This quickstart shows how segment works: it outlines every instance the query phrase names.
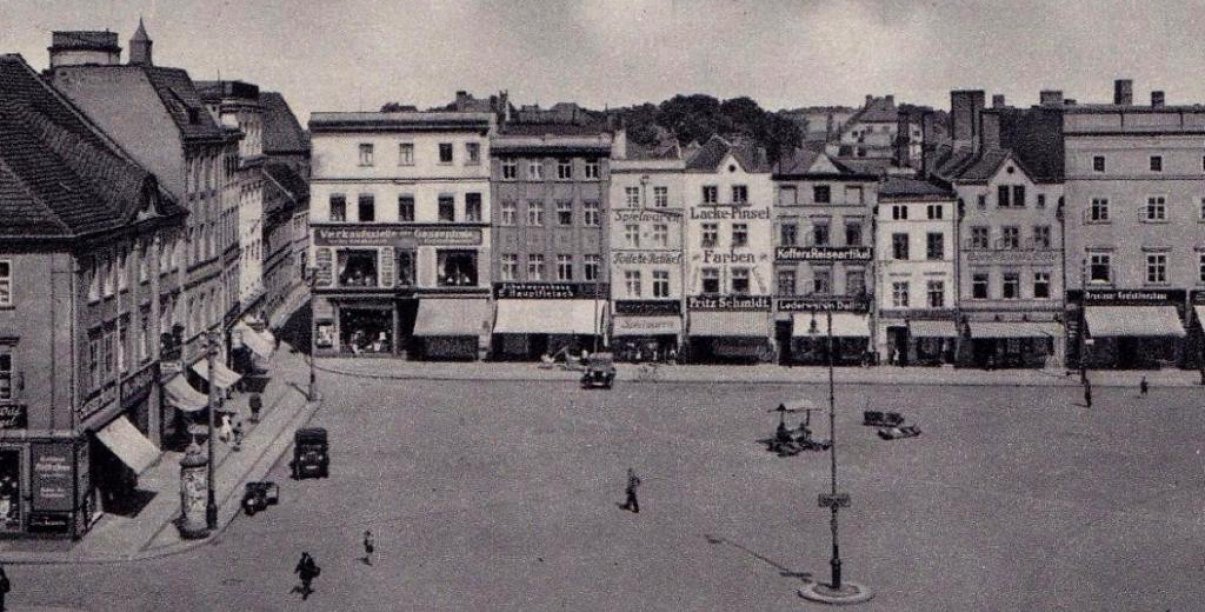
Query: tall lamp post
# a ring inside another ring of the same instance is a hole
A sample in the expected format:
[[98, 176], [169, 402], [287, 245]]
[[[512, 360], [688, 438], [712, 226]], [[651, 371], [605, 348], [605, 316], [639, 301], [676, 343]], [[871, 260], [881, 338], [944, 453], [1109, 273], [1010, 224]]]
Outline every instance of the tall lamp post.
[[215, 371], [215, 362], [220, 346], [218, 340], [218, 332], [212, 331], [206, 333], [206, 343], [205, 347], [208, 371], [209, 375], [208, 386], [207, 450], [208, 454], [208, 468], [206, 510], [206, 524], [211, 531], [217, 529], [218, 519], [218, 512], [216, 504], [215, 485], [215, 418], [220, 402], [217, 392], [217, 387]]
[[[316, 382], [315, 354], [316, 340], [314, 336], [316, 328], [311, 314], [310, 331], [311, 335], [311, 344], [308, 357], [309, 375], [309, 383], [307, 389], [307, 400], [312, 402], [316, 400], [317, 387]], [[308, 283], [310, 291], [311, 311], [313, 313], [313, 305], [315, 298], [315, 292], [317, 275], [315, 270], [311, 270]], [[394, 338], [394, 349], [397, 350], [397, 338]]]

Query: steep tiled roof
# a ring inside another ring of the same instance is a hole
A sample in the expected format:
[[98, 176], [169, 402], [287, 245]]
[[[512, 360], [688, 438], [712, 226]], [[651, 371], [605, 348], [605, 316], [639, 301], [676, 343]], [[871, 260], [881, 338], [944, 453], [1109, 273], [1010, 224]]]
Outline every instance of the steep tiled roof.
[[186, 71], [181, 69], [151, 66], [128, 66], [115, 68], [143, 70], [149, 82], [156, 91], [182, 135], [186, 139], [220, 139], [224, 137], [223, 132], [207, 111], [203, 100]]
[[262, 169], [268, 177], [286, 191], [290, 196], [299, 201], [306, 201], [309, 197], [308, 182], [298, 174], [288, 164], [273, 162], [265, 165]]
[[259, 100], [263, 108], [263, 149], [266, 154], [302, 152], [309, 150], [309, 142], [305, 131], [281, 94], [276, 92], [268, 92], [260, 91]]
[[926, 197], [953, 197], [953, 193], [949, 189], [925, 180], [907, 177], [891, 176], [880, 182], [878, 192], [880, 199], [893, 198]]
[[[43, 81], [19, 55], [0, 55], [0, 220], [0, 235], [15, 238], [37, 236], [74, 236], [119, 228], [133, 220], [149, 189], [157, 189], [154, 177], [135, 163], [64, 98]], [[158, 213], [171, 215], [183, 213], [161, 190], [162, 201]]]
[[1000, 166], [1012, 154], [1008, 150], [992, 148], [980, 151], [969, 164], [965, 165], [953, 178], [957, 180], [974, 181], [987, 181], [994, 175]]
[[867, 122], [888, 122], [895, 123], [898, 119], [898, 111], [894, 103], [894, 100], [887, 97], [876, 97], [871, 99], [849, 120], [848, 124], [853, 124], [860, 121]]
[[770, 166], [764, 151], [751, 144], [734, 145], [725, 139], [717, 135], [713, 135], [708, 141], [696, 150], [686, 159], [686, 169], [690, 171], [715, 172], [720, 164], [730, 152], [746, 172], [770, 172]]

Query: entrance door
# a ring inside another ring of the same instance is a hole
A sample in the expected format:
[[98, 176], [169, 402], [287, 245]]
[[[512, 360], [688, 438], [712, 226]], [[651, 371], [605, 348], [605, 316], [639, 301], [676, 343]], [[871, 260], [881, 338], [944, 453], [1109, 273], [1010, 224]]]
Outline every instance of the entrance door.
[[892, 326], [887, 329], [888, 359], [890, 364], [897, 365], [908, 365], [908, 331], [907, 327], [899, 326]]
[[778, 355], [778, 361], [779, 365], [789, 365], [792, 361], [792, 321], [777, 321], [775, 328], [775, 337], [779, 352]]
[[1131, 337], [1118, 337], [1116, 340], [1117, 353], [1116, 362], [1118, 368], [1123, 369], [1133, 369], [1141, 366], [1145, 360], [1140, 353], [1140, 344], [1137, 338]]
[[413, 336], [413, 332], [419, 306], [419, 299], [402, 299], [397, 302], [398, 333], [398, 353], [413, 356], [418, 348]]

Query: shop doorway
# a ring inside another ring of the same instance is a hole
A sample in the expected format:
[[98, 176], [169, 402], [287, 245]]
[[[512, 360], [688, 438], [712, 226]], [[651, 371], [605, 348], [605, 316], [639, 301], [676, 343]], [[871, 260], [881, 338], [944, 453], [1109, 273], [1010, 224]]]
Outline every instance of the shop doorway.
[[0, 530], [7, 532], [15, 532], [22, 530], [23, 520], [21, 502], [21, 454], [19, 450], [13, 449], [1, 449], [0, 454]]
[[778, 365], [790, 365], [793, 359], [792, 352], [792, 321], [777, 321], [775, 324], [775, 337], [779, 352], [778, 355]]
[[403, 299], [398, 301], [396, 306], [398, 319], [397, 346], [398, 353], [406, 357], [414, 356], [417, 350], [413, 333], [419, 307], [419, 299]]
[[887, 328], [887, 361], [889, 365], [899, 365], [903, 366], [908, 364], [908, 331], [907, 327], [901, 326], [892, 326]]
[[339, 312], [339, 320], [341, 351], [357, 355], [364, 354], [390, 354], [393, 349], [393, 309], [341, 308]]

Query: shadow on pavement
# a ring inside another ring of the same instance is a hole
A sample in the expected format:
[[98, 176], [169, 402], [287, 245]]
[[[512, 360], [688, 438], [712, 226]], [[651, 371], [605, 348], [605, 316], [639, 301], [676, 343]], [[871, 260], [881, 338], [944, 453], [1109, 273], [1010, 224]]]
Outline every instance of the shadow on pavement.
[[708, 543], [715, 545], [726, 544], [738, 549], [755, 558], [773, 567], [778, 570], [781, 577], [796, 578], [806, 581], [812, 581], [812, 573], [794, 571], [787, 567], [737, 542], [708, 534], [702, 534]]

